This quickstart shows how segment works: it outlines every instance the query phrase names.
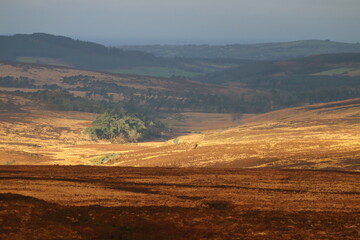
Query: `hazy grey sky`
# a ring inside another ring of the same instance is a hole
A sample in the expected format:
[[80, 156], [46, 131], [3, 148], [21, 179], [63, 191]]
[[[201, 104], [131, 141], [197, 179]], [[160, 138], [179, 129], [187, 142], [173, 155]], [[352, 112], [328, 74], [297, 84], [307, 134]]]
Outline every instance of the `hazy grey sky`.
[[20, 33], [42, 32], [73, 37], [83, 40], [95, 41], [111, 45], [121, 44], [172, 43], [192, 43], [219, 44], [282, 41], [306, 39], [329, 39], [335, 41], [360, 42], [360, 0], [0, 0], [0, 35]]

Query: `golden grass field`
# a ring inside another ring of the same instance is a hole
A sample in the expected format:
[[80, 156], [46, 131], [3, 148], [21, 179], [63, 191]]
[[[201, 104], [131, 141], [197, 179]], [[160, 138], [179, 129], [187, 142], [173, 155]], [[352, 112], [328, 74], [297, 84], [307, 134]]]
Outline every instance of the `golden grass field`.
[[[82, 164], [96, 164], [96, 158], [110, 154], [122, 154], [133, 151], [142, 150], [152, 147], [160, 146], [164, 144], [160, 139], [156, 142], [147, 142], [131, 144], [111, 144], [105, 141], [94, 141], [84, 134], [85, 128], [91, 125], [91, 122], [96, 118], [96, 114], [77, 112], [55, 111], [46, 110], [40, 106], [34, 106], [31, 101], [21, 97], [17, 97], [10, 94], [2, 93], [0, 96], [0, 102], [2, 106], [7, 106], [0, 113], [0, 164], [14, 165], [25, 164], [63, 164], [67, 165]], [[177, 136], [219, 127], [226, 128], [234, 125], [231, 114], [213, 114], [189, 112], [174, 114], [166, 114], [164, 121], [172, 131], [166, 134], [169, 136]], [[201, 124], [205, 119], [209, 120], [207, 124]]]
[[113, 145], [106, 142], [94, 142], [84, 134], [84, 129], [96, 118], [95, 114], [72, 112], [49, 111], [33, 105], [28, 100], [15, 97], [8, 99], [11, 95], [3, 94], [0, 98], [3, 102], [10, 101], [19, 108], [13, 107], [0, 113], [0, 148], [1, 164], [99, 164], [99, 159], [113, 153], [112, 160], [106, 164], [117, 166], [133, 166], [200, 167], [245, 167], [249, 168], [270, 167], [313, 169], [338, 169], [360, 171], [360, 100], [356, 99], [332, 103], [322, 104], [282, 110], [243, 118], [239, 127], [234, 123], [230, 114], [213, 114], [188, 112], [164, 115], [164, 122], [173, 130], [167, 134], [174, 138], [166, 142], [149, 142], [133, 144]]
[[360, 99], [354, 99], [345, 101], [282, 110], [243, 119], [241, 126], [220, 130], [214, 130], [203, 133], [179, 137], [166, 143], [162, 146], [136, 151], [122, 155], [112, 161], [113, 166], [147, 166], [198, 167], [247, 167], [251, 168], [266, 167], [296, 168], [309, 169], [335, 169], [360, 170]]

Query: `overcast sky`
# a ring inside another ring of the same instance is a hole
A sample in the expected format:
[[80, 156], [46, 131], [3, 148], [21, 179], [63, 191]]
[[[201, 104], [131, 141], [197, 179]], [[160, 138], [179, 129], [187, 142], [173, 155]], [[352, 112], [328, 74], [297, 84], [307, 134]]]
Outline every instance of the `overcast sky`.
[[353, 42], [360, 42], [360, 0], [0, 0], [0, 35], [41, 32], [67, 36], [83, 40], [94, 41], [109, 45], [132, 44], [221, 44], [267, 42], [312, 39], [329, 39], [334, 41]]

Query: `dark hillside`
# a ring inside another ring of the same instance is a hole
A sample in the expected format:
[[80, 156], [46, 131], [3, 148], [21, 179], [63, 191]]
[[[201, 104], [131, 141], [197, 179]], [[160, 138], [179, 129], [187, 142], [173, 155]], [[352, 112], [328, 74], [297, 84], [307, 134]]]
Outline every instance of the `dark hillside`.
[[256, 90], [267, 91], [271, 94], [272, 103], [274, 108], [278, 108], [301, 105], [311, 103], [334, 101], [360, 97], [360, 53], [339, 53], [337, 54], [325, 54], [296, 59], [285, 61], [270, 61], [260, 62], [228, 69], [222, 72], [210, 73], [203, 77], [198, 77], [198, 80], [209, 83], [237, 86]]
[[68, 65], [81, 68], [90, 69], [101, 69], [112, 68], [121, 66], [150, 65], [155, 63], [160, 60], [150, 54], [137, 51], [125, 51], [115, 48], [109, 48], [99, 44], [77, 40], [66, 37], [40, 33], [35, 33], [30, 35], [25, 34], [21, 34], [10, 36], [0, 36], [0, 56], [1, 60], [17, 61], [19, 57], [35, 57], [34, 62], [42, 60], [36, 58], [53, 58], [64, 62]]
[[0, 36], [0, 61], [10, 61], [72, 67], [90, 70], [98, 70], [116, 73], [143, 75], [161, 77], [170, 77], [175, 76], [185, 78], [189, 78], [194, 76], [216, 71], [221, 71], [227, 68], [244, 64], [248, 64], [249, 60], [227, 59], [177, 58], [165, 59], [161, 57], [156, 57], [152, 54], [135, 50], [124, 50], [117, 48], [104, 46], [100, 44], [72, 39], [68, 37], [58, 36], [42, 33], [36, 33], [32, 34], [19, 34], [11, 36]]

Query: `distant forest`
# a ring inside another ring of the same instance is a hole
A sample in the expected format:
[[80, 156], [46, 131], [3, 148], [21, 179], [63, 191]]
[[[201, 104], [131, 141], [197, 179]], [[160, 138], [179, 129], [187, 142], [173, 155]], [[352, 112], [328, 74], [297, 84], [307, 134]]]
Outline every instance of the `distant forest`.
[[[74, 87], [65, 89], [55, 84], [35, 85], [33, 79], [29, 79], [24, 77], [20, 78], [4, 77], [0, 78], [0, 87], [29, 88], [41, 90], [37, 92], [24, 94], [31, 97], [34, 100], [42, 101], [58, 110], [81, 111], [99, 113], [113, 109], [119, 108], [123, 108], [130, 112], [148, 114], [153, 114], [160, 111], [191, 111], [214, 112], [249, 112], [254, 113], [267, 111], [270, 107], [265, 93], [261, 99], [257, 95], [252, 97], [241, 95], [212, 94], [195, 91], [179, 92], [160, 90], [150, 88], [140, 91], [134, 88], [121, 86], [116, 84], [97, 80], [87, 76], [77, 75], [79, 76], [64, 77], [62, 82]], [[85, 98], [77, 97], [73, 96], [69, 91], [81, 91], [86, 92]], [[121, 96], [121, 100], [114, 100], [113, 94], [117, 94]]]

